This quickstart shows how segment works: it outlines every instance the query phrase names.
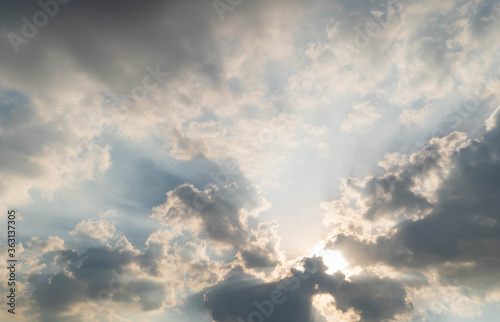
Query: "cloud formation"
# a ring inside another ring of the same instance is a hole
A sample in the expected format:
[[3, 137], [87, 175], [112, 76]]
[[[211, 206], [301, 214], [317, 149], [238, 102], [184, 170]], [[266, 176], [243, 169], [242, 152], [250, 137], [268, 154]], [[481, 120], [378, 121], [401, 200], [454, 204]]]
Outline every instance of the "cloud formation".
[[[18, 250], [20, 267], [17, 283], [20, 315], [27, 321], [237, 321], [307, 321], [311, 322], [436, 320], [463, 317], [482, 319], [498, 316], [500, 251], [498, 214], [500, 114], [499, 3], [487, 0], [439, 1], [369, 0], [254, 0], [83, 1], [45, 0], [0, 2], [0, 211], [15, 209], [19, 214]], [[2, 310], [0, 320], [11, 318]]]
[[376, 276], [366, 272], [351, 276], [348, 281], [345, 275], [340, 272], [329, 275], [325, 273], [326, 269], [321, 258], [303, 258], [304, 271], [292, 269], [288, 276], [271, 283], [263, 283], [251, 277], [243, 275], [240, 269], [232, 271], [220, 285], [216, 286], [205, 294], [205, 303], [212, 311], [212, 316], [215, 321], [227, 322], [265, 318], [269, 321], [302, 321], [306, 322], [321, 321], [326, 321], [324, 317], [319, 319], [312, 305], [313, 296], [321, 294], [330, 294], [338, 311], [346, 312], [352, 309], [362, 321], [374, 321], [393, 320], [396, 316], [406, 314], [411, 311], [412, 305], [407, 300], [406, 290], [396, 281]]
[[283, 255], [279, 249], [279, 239], [276, 234], [275, 228], [272, 223], [260, 222], [257, 217], [262, 212], [268, 209], [269, 205], [267, 201], [261, 197], [258, 188], [254, 186], [240, 187], [235, 183], [222, 187], [215, 185], [201, 191], [190, 185], [182, 185], [167, 193], [167, 202], [155, 208], [152, 217], [157, 219], [164, 225], [173, 227], [174, 231], [181, 229], [186, 230], [198, 237], [236, 251], [246, 267], [261, 270], [271, 270], [283, 261]]
[[[425, 274], [436, 271], [438, 284], [464, 287], [461, 291], [484, 299], [490, 294], [496, 294], [499, 288], [498, 259], [500, 252], [498, 205], [500, 151], [498, 145], [500, 135], [499, 118], [493, 115], [495, 124], [492, 128], [490, 119], [489, 131], [481, 138], [476, 140], [467, 140], [459, 133], [453, 133], [441, 140], [435, 139], [421, 151], [414, 154], [405, 162], [398, 165], [397, 170], [365, 180], [353, 189], [360, 189], [358, 204], [363, 206], [350, 210], [361, 215], [350, 227], [337, 225], [336, 234], [330, 241], [329, 247], [341, 251], [344, 258], [354, 265], [369, 267], [382, 264], [397, 271], [417, 270]], [[379, 221], [390, 220], [391, 225], [382, 230], [373, 228]], [[338, 208], [339, 202], [329, 205], [333, 208]]]

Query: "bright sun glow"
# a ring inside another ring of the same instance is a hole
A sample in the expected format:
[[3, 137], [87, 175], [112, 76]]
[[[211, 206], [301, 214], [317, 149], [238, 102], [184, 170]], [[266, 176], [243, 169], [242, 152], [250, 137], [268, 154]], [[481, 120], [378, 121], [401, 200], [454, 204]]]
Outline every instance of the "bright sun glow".
[[349, 265], [344, 259], [339, 251], [325, 249], [325, 241], [316, 244], [310, 251], [310, 255], [314, 255], [323, 257], [324, 264], [328, 267], [327, 274], [331, 274], [339, 270], [343, 270]]

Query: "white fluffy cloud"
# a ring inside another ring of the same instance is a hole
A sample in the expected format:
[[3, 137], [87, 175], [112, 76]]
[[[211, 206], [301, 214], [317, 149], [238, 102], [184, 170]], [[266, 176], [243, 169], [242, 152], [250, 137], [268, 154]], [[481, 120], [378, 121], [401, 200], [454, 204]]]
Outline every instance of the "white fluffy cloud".
[[31, 248], [42, 253], [44, 253], [56, 251], [64, 249], [64, 240], [56, 236], [50, 236], [46, 239], [41, 239], [38, 237], [33, 237], [30, 242], [29, 241], [27, 245]]
[[115, 225], [113, 222], [102, 220], [95, 220], [89, 219], [81, 222], [76, 225], [74, 230], [68, 233], [71, 235], [78, 235], [95, 239], [100, 241], [104, 243], [116, 236], [116, 230]]

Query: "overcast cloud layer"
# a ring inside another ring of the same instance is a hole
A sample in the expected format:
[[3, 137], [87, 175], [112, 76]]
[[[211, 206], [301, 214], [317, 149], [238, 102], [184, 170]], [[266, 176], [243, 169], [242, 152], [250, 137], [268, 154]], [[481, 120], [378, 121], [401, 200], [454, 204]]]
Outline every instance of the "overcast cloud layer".
[[[37, 0], [0, 2], [0, 207], [2, 228], [7, 226], [7, 210], [17, 211], [16, 321], [329, 322], [350, 321], [496, 321], [500, 313], [500, 100], [500, 3], [490, 0], [335, 0], [97, 1]], [[6, 229], [1, 232], [1, 263], [7, 262]], [[7, 297], [9, 270], [3, 269], [0, 293]], [[0, 320], [15, 320], [3, 304]]]

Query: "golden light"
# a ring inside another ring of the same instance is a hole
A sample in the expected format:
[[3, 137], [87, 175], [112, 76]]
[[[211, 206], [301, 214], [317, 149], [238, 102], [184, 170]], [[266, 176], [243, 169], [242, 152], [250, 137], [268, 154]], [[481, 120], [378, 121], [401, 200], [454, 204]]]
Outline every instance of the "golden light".
[[310, 252], [310, 256], [315, 255], [319, 257], [323, 257], [324, 264], [328, 267], [327, 274], [331, 274], [336, 272], [339, 270], [343, 270], [348, 267], [348, 263], [344, 259], [339, 251], [326, 249], [325, 248], [326, 241], [323, 241], [318, 243], [312, 248]]

